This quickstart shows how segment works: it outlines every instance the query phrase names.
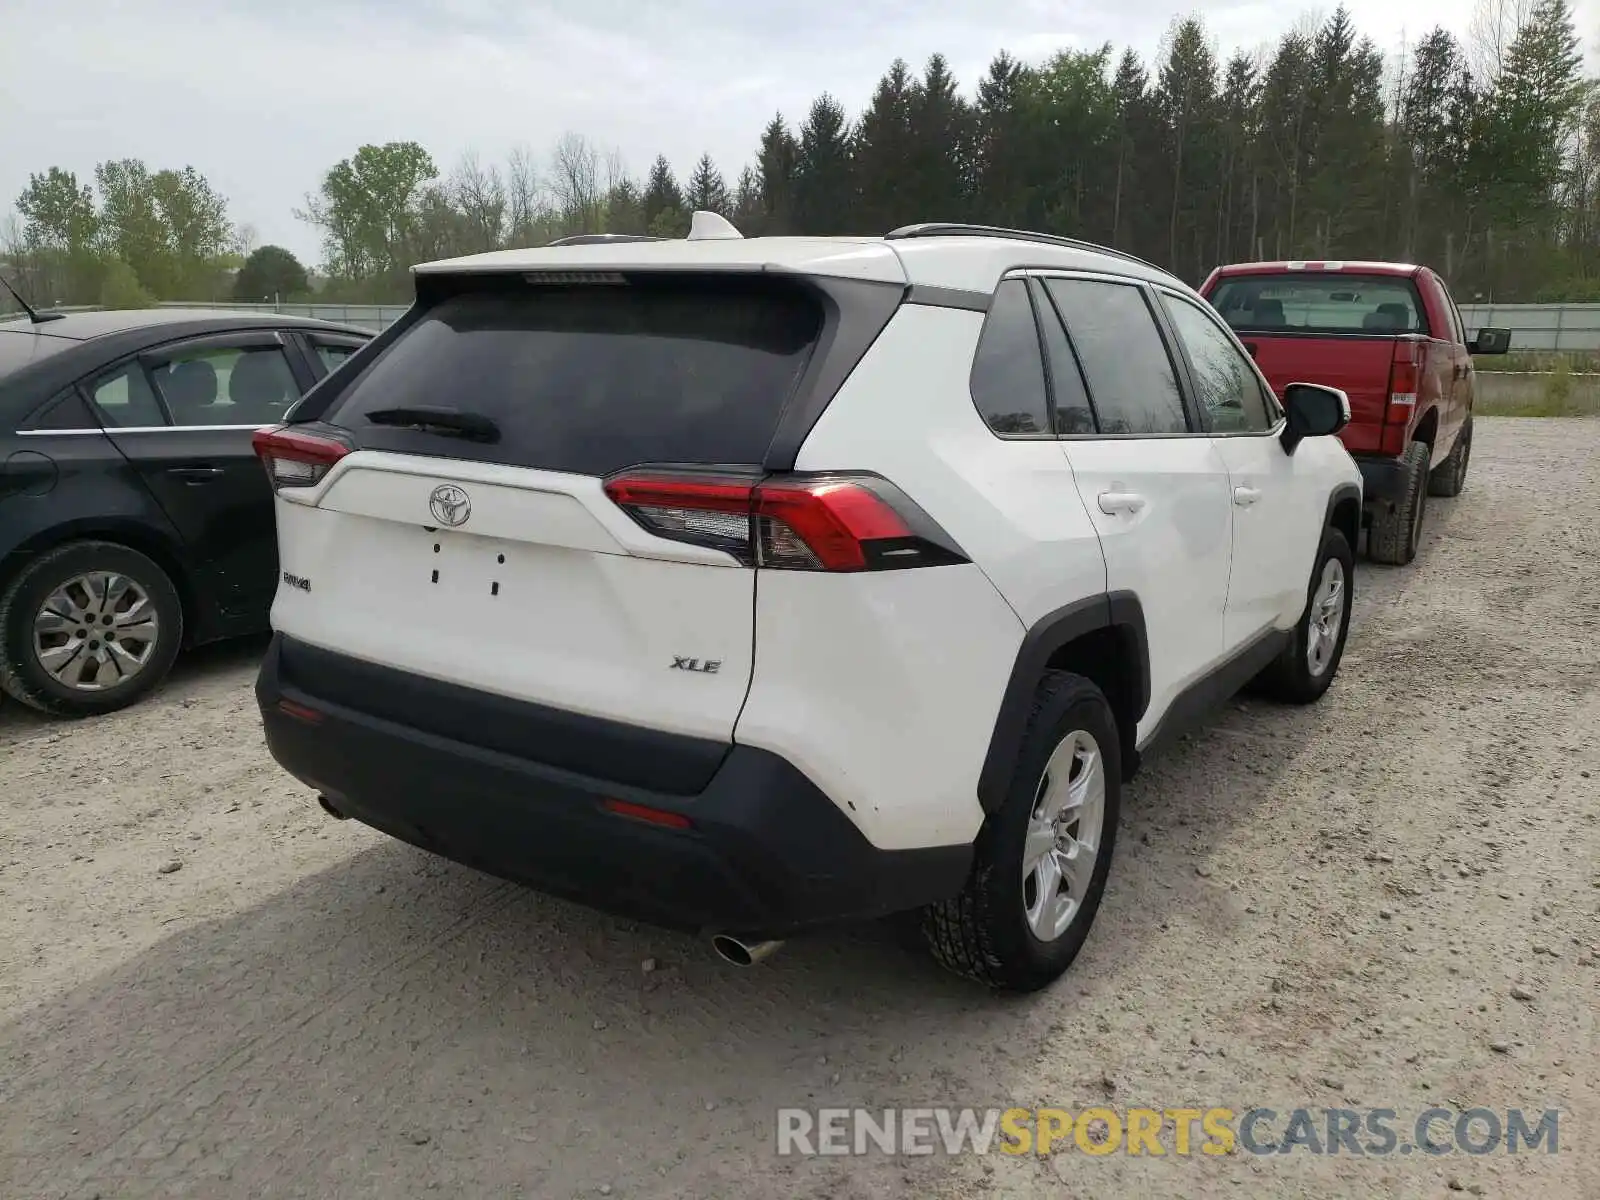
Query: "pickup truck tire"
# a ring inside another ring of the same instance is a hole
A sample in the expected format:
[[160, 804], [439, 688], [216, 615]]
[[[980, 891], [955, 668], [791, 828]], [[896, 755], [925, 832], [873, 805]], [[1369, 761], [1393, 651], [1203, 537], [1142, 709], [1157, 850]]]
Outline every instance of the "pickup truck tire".
[[1318, 700], [1328, 690], [1338, 670], [1346, 640], [1353, 605], [1354, 553], [1343, 533], [1332, 527], [1325, 529], [1308, 589], [1306, 608], [1283, 652], [1253, 680], [1251, 690], [1285, 703], [1309, 704]]
[[1468, 418], [1458, 434], [1455, 445], [1447, 459], [1429, 476], [1428, 491], [1430, 495], [1441, 497], [1455, 497], [1463, 490], [1470, 456], [1472, 431], [1472, 419]]
[[1412, 442], [1402, 458], [1406, 479], [1402, 496], [1392, 512], [1379, 512], [1374, 515], [1368, 534], [1368, 555], [1373, 561], [1388, 565], [1407, 565], [1415, 558], [1420, 543], [1428, 491], [1430, 450], [1425, 442]]
[[[999, 990], [1026, 992], [1040, 989], [1058, 978], [1078, 955], [1098, 910], [1111, 865], [1120, 808], [1121, 754], [1115, 715], [1104, 693], [1088, 678], [1061, 671], [1048, 671], [1040, 682], [1005, 801], [985, 822], [977, 838], [971, 874], [961, 894], [923, 909], [922, 932], [932, 956], [947, 969]], [[1046, 922], [1040, 894], [1040, 879], [1054, 879], [1048, 899], [1068, 895], [1073, 903], [1056, 909], [1057, 919]], [[1039, 874], [1042, 858], [1051, 856], [1053, 875]], [[1077, 799], [1059, 803], [1062, 791]], [[1052, 849], [1041, 852], [1039, 834]], [[1055, 840], [1051, 846], [1048, 827], [1054, 824]], [[1093, 848], [1088, 862], [1076, 857]]]

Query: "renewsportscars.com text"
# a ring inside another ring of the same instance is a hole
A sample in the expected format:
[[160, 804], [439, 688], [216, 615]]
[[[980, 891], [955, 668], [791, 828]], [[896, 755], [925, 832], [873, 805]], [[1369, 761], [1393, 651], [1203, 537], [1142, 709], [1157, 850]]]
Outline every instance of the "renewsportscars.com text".
[[1257, 1155], [1298, 1154], [1368, 1156], [1559, 1152], [1559, 1111], [1428, 1108], [1406, 1113], [1393, 1109], [1298, 1108], [1280, 1111], [1268, 1108], [1088, 1108], [1077, 1111], [1047, 1107], [1035, 1109], [866, 1108], [779, 1109], [777, 1116], [777, 1153], [782, 1156], [810, 1156], [972, 1154], [1043, 1155], [1073, 1151], [1088, 1155], [1217, 1156], [1240, 1152]]

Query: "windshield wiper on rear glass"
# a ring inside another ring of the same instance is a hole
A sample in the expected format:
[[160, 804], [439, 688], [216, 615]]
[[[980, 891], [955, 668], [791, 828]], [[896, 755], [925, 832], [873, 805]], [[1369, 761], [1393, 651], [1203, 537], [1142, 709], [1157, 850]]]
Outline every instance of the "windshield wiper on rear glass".
[[419, 431], [489, 443], [497, 442], [501, 434], [498, 425], [487, 416], [448, 408], [428, 406], [410, 406], [374, 410], [365, 414], [367, 420], [374, 424], [415, 429]]

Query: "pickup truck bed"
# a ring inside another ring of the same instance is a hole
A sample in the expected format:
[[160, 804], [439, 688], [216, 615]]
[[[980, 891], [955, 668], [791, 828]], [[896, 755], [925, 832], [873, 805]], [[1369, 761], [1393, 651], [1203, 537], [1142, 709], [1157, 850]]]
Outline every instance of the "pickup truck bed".
[[1418, 547], [1427, 495], [1454, 496], [1464, 484], [1470, 447], [1474, 387], [1472, 353], [1504, 353], [1510, 340], [1507, 331], [1485, 330], [1469, 341], [1457, 308], [1442, 280], [1427, 267], [1386, 263], [1282, 262], [1230, 265], [1216, 269], [1200, 290], [1235, 330], [1278, 395], [1293, 381], [1340, 387], [1350, 398], [1351, 421], [1340, 436], [1364, 474], [1368, 556], [1395, 565], [1411, 561]]

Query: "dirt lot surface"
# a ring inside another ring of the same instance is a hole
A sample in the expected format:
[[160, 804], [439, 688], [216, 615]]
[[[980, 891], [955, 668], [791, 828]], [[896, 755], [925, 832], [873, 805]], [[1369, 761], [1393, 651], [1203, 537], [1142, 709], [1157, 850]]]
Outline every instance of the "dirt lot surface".
[[[0, 707], [0, 1198], [30, 1197], [804, 1197], [1423, 1196], [1596, 1197], [1600, 1185], [1600, 421], [1482, 421], [1466, 493], [1430, 507], [1428, 545], [1411, 569], [1361, 568], [1356, 622], [1340, 679], [1322, 705], [1301, 711], [1242, 701], [1151, 764], [1130, 791], [1110, 891], [1084, 954], [1058, 987], [1028, 999], [997, 999], [944, 976], [882, 927], [807, 940], [748, 972], [722, 966], [699, 941], [626, 924], [484, 877], [326, 816], [265, 755], [250, 690], [258, 644], [195, 657], [148, 703], [95, 723], [56, 724]], [[773, 1112], [787, 1105], [1013, 1105], [1391, 1107], [1403, 1137], [1425, 1107], [1561, 1109], [1559, 1154], [1126, 1157], [776, 1158]]]

